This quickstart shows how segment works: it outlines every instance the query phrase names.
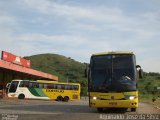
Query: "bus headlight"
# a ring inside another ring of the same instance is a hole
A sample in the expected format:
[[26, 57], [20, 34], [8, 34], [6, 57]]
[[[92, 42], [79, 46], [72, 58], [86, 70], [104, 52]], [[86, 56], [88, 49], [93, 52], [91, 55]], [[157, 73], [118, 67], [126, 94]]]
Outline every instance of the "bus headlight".
[[93, 100], [100, 100], [100, 98], [95, 96], [91, 96], [89, 97]]
[[97, 97], [93, 97], [93, 100], [97, 100]]
[[137, 98], [135, 95], [125, 95], [125, 99], [128, 100], [133, 100]]
[[129, 99], [130, 100], [136, 99], [136, 96], [130, 96]]

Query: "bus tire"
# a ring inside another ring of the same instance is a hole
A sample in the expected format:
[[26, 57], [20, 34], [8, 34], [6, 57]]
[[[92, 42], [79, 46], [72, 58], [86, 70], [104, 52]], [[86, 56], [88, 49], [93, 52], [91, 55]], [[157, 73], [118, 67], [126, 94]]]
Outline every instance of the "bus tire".
[[24, 99], [25, 97], [25, 95], [24, 94], [20, 94], [18, 97], [18, 99]]
[[136, 111], [136, 108], [131, 108], [131, 111], [134, 112]]
[[62, 101], [63, 99], [63, 97], [62, 96], [58, 96], [57, 99], [57, 101]]
[[63, 101], [68, 102], [69, 101], [69, 97], [67, 96], [66, 95], [63, 99]]
[[97, 108], [97, 111], [101, 113], [102, 111], [103, 113], [103, 108]]

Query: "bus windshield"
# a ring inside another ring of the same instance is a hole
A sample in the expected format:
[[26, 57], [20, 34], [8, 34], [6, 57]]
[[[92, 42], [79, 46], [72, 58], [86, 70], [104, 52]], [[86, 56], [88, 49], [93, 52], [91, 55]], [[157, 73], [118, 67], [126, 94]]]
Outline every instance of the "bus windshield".
[[137, 89], [136, 75], [135, 59], [134, 55], [126, 54], [115, 55], [117, 54], [113, 55], [94, 56], [91, 58], [91, 62], [90, 66], [91, 68], [90, 83], [90, 91], [101, 92], [121, 92], [134, 91]]
[[18, 85], [19, 81], [12, 81], [9, 89], [9, 92], [12, 93], [16, 92]]

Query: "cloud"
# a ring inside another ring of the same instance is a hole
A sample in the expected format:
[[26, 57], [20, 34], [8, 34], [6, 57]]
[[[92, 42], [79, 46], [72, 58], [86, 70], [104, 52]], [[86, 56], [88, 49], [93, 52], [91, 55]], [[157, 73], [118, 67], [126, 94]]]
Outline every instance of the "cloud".
[[26, 7], [27, 6], [32, 10], [37, 12], [43, 14], [54, 16], [56, 15], [64, 17], [68, 20], [70, 20], [85, 19], [91, 20], [92, 23], [92, 21], [105, 22], [103, 21], [110, 23], [119, 23], [123, 22], [125, 18], [123, 16], [121, 9], [117, 8], [110, 8], [102, 7], [104, 8], [97, 7], [96, 9], [94, 8], [88, 8], [84, 6], [83, 7], [79, 6], [75, 6], [66, 4], [60, 4], [54, 1], [44, 0], [34, 1], [36, 0], [19, 0], [20, 4]]
[[45, 43], [46, 41], [47, 45], [50, 45], [54, 44], [58, 45], [56, 44], [63, 45], [76, 46], [81, 45], [85, 40], [86, 42], [85, 38], [82, 38], [81, 36], [61, 35], [54, 35], [38, 34], [26, 34], [19, 36], [16, 38], [18, 41], [22, 41], [26, 43], [28, 42], [32, 42], [31, 43], [35, 41], [37, 42], [35, 43], [41, 43], [39, 42]]
[[32, 9], [37, 10], [37, 12], [44, 13], [42, 14], [55, 15], [53, 14], [63, 15], [77, 17], [85, 17], [89, 15], [90, 13], [91, 15], [90, 10], [85, 10], [81, 8], [72, 6], [65, 5], [63, 4], [59, 4], [54, 1], [44, 0], [34, 1], [36, 0], [20, 0], [19, 2], [23, 5], [25, 5], [26, 7], [26, 5]]
[[[39, 13], [44, 15], [48, 15], [50, 17], [59, 17], [63, 19], [64, 19], [63, 23], [66, 23], [67, 27], [75, 30], [79, 29], [93, 31], [101, 31], [110, 30], [124, 32], [140, 33], [141, 31], [145, 31], [147, 32], [151, 30], [149, 29], [155, 30], [154, 26], [158, 26], [154, 23], [159, 23], [159, 17], [157, 17], [160, 13], [159, 11], [153, 12], [148, 12], [141, 14], [137, 14], [133, 16], [127, 16], [126, 11], [117, 7], [109, 7], [103, 6], [94, 8], [90, 7], [83, 6], [83, 7], [79, 5], [80, 6], [71, 5], [63, 3], [59, 3], [55, 1], [43, 0], [35, 1], [37, 0], [21, 0], [19, 1], [21, 5], [25, 6], [26, 9], [30, 9], [30, 11], [35, 11]], [[150, 23], [152, 24], [147, 24]]]
[[0, 23], [1, 25], [11, 23], [13, 23], [14, 20], [13, 17], [8, 16], [4, 15], [1, 15], [0, 18]]

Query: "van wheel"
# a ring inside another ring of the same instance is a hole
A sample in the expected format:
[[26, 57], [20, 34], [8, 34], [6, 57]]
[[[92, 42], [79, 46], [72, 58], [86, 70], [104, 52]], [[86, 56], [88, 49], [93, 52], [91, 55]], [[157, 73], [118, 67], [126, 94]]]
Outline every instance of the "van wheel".
[[24, 94], [20, 94], [18, 97], [18, 99], [24, 99], [25, 97], [25, 95]]
[[131, 111], [134, 112], [136, 111], [136, 108], [131, 108]]
[[63, 101], [68, 102], [69, 98], [70, 97], [66, 96], [63, 98]]
[[57, 101], [62, 101], [63, 99], [63, 97], [62, 96], [58, 96], [57, 99]]

